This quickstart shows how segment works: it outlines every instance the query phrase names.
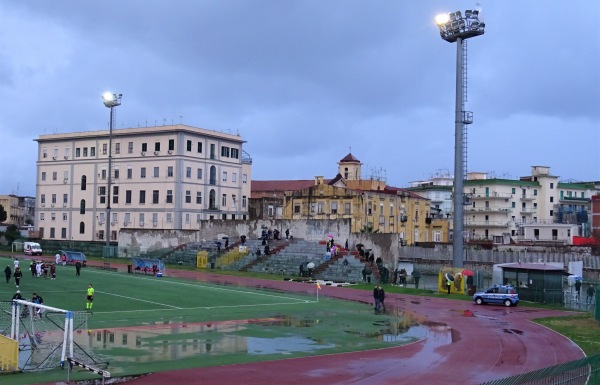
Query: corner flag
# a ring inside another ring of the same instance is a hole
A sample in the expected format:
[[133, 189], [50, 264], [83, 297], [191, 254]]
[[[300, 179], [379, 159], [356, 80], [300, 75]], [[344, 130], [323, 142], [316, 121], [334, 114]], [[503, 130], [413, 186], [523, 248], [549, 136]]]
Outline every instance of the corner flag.
[[316, 285], [317, 289], [321, 289], [321, 287], [319, 283], [317, 281]]

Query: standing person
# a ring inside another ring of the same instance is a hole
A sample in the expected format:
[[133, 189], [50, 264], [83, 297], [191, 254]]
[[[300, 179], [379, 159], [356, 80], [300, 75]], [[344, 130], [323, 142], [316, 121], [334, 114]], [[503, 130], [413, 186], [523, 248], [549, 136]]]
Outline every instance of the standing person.
[[450, 279], [446, 277], [447, 294], [450, 294], [452, 282]]
[[[42, 304], [44, 303], [43, 298], [35, 293], [34, 292], [31, 301], [32, 302], [38, 304]], [[38, 308], [36, 313], [40, 318], [42, 317], [43, 309], [39, 308]]]
[[8, 284], [12, 275], [12, 271], [9, 265], [8, 264], [4, 270], [6, 278], [6, 281]]
[[581, 287], [582, 285], [581, 280], [577, 279], [575, 283], [575, 288], [577, 300], [579, 300], [580, 296]]
[[14, 266], [14, 270], [16, 270], [19, 266], [19, 262], [18, 258], [15, 257], [13, 262]]
[[384, 289], [380, 286], [378, 286], [379, 290], [379, 302], [384, 311], [386, 310], [385, 303], [384, 304], [385, 297], [385, 293]]
[[21, 277], [22, 279], [22, 273], [19, 267], [17, 267], [14, 272], [13, 275], [13, 276], [15, 280], [16, 288], [19, 288], [20, 282]]
[[77, 262], [75, 264], [76, 272], [76, 276], [80, 276], [80, 273], [82, 265], [80, 261], [78, 259]]
[[374, 310], [379, 311], [381, 306], [380, 300], [379, 287], [377, 286], [375, 286], [373, 291], [374, 305]]
[[52, 264], [50, 267], [51, 280], [55, 280], [56, 278], [56, 264]]
[[56, 264], [60, 264], [61, 260], [61, 257], [59, 253], [56, 253], [55, 258], [55, 262]]
[[286, 236], [286, 240], [289, 239], [290, 231], [289, 229], [286, 229], [285, 234]]
[[592, 301], [596, 291], [593, 285], [591, 284], [590, 284], [586, 291], [587, 295], [586, 303], [589, 305], [590, 305], [594, 302]]
[[91, 283], [88, 286], [86, 296], [86, 308], [87, 310], [91, 310], [92, 309], [94, 296], [95, 291]]
[[12, 299], [15, 300], [15, 299], [22, 300], [23, 298], [21, 294], [20, 295], [20, 290], [17, 290], [15, 294], [13, 295]]
[[36, 265], [34, 260], [32, 260], [30, 264], [30, 268], [32, 276], [33, 277], [37, 276], [36, 275]]

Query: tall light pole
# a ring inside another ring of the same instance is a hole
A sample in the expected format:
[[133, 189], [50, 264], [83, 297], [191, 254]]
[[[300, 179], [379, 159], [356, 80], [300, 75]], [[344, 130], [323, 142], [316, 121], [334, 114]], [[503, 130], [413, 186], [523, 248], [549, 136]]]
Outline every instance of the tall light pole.
[[464, 17], [460, 11], [436, 16], [436, 23], [439, 28], [442, 39], [450, 43], [457, 42], [456, 69], [455, 130], [454, 188], [453, 201], [454, 209], [453, 224], [453, 267], [463, 267], [464, 237], [463, 233], [464, 225], [464, 206], [465, 202], [464, 189], [465, 167], [466, 148], [465, 144], [466, 138], [466, 125], [472, 124], [472, 112], [464, 111], [464, 106], [466, 99], [466, 42], [463, 47], [463, 40], [484, 34], [485, 24], [479, 20], [479, 10], [466, 10]]
[[105, 236], [106, 240], [106, 249], [105, 254], [109, 257], [110, 237], [110, 226], [111, 220], [110, 216], [111, 210], [111, 202], [112, 168], [112, 134], [114, 119], [114, 108], [120, 105], [122, 94], [117, 94], [105, 92], [102, 97], [105, 106], [110, 109], [109, 135], [108, 156], [108, 181], [107, 196], [106, 219], [106, 232]]

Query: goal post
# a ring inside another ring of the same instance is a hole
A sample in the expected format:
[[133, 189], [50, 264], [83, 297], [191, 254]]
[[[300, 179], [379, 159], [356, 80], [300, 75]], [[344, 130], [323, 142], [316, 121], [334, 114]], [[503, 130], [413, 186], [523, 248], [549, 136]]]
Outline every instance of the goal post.
[[97, 365], [99, 361], [92, 356], [91, 344], [87, 336], [87, 322], [92, 313], [82, 311], [74, 312], [24, 300], [15, 300], [11, 301], [0, 301], [0, 333], [19, 343], [19, 369], [24, 370], [41, 370], [59, 367], [64, 367], [68, 357], [74, 357], [83, 362], [90, 365]]

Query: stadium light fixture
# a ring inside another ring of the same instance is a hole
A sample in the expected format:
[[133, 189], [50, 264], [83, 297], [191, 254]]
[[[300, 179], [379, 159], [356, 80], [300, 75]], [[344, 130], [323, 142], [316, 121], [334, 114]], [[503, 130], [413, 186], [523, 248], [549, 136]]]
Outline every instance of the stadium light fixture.
[[112, 256], [109, 254], [110, 242], [111, 206], [110, 208], [112, 181], [112, 135], [114, 119], [114, 107], [120, 106], [122, 94], [118, 94], [107, 92], [102, 95], [103, 102], [106, 107], [110, 109], [109, 135], [108, 156], [108, 181], [107, 196], [106, 219], [106, 232], [105, 237], [106, 241], [105, 256]]

